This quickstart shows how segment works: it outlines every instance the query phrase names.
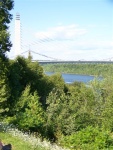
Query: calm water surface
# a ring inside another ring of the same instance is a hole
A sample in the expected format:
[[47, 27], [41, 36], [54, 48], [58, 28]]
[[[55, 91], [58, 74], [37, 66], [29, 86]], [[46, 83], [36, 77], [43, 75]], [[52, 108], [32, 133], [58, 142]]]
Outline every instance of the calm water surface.
[[[71, 83], [76, 81], [81, 82], [87, 83], [95, 78], [95, 76], [86, 75], [74, 74], [68, 74], [62, 73], [62, 76], [65, 82], [67, 83]], [[46, 72], [47, 75], [51, 75], [55, 73], [53, 72]]]

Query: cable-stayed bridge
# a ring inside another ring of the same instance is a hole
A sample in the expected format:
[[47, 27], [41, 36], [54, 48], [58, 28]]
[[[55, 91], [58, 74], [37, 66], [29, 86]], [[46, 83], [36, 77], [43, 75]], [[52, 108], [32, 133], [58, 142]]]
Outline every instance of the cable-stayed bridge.
[[[78, 42], [76, 38], [76, 37], [71, 38], [63, 36], [59, 38], [57, 37], [59, 37], [56, 32], [54, 34], [57, 36], [51, 36], [47, 33], [49, 32], [41, 32], [39, 33], [37, 38], [34, 37], [29, 31], [25, 32], [25, 31], [20, 29], [24, 28], [21, 26], [20, 19], [20, 14], [18, 13], [16, 14], [15, 27], [15, 49], [15, 56], [21, 55], [26, 57], [27, 53], [31, 53], [31, 56], [33, 56], [33, 61], [37, 61], [42, 64], [53, 63], [113, 63], [113, 57], [101, 60], [84, 60], [84, 58], [88, 59], [87, 55], [88, 56], [92, 58], [96, 57], [94, 51], [89, 52], [89, 50], [89, 49], [83, 41], [83, 45], [82, 46], [80, 41]], [[22, 33], [26, 34], [26, 32], [28, 36], [25, 36], [25, 37], [24, 41], [23, 38]], [[25, 50], [29, 48], [32, 47], [33, 51], [31, 50], [27, 50], [27, 51]], [[60, 58], [64, 58], [65, 59], [52, 58], [55, 56]], [[101, 53], [99, 53], [101, 59], [102, 54], [102, 50]], [[45, 55], [47, 52], [49, 56], [50, 54], [52, 57]], [[69, 60], [65, 58], [70, 58], [73, 60]], [[40, 51], [44, 53], [43, 54], [39, 53]], [[84, 50], [88, 50], [87, 52], [84, 52]], [[37, 55], [39, 55], [42, 57], [37, 57]], [[20, 53], [22, 49], [22, 51], [24, 52]], [[72, 49], [72, 51], [74, 52], [70, 53]], [[76, 52], [74, 51], [75, 49], [76, 51]], [[108, 57], [110, 56], [109, 54]], [[83, 57], [82, 59], [80, 58]], [[79, 51], [80, 49], [80, 53]], [[97, 50], [96, 52], [98, 52]], [[25, 29], [26, 31], [26, 28]], [[80, 60], [77, 60], [78, 59]]]
[[32, 60], [33, 62], [36, 61], [40, 63], [41, 64], [79, 64], [77, 63], [85, 64], [89, 64], [87, 63], [94, 64], [112, 64], [113, 63], [112, 58], [113, 60], [113, 57], [109, 58], [105, 60], [88, 60], [90, 61], [86, 60], [63, 60], [51, 57], [37, 52], [30, 50], [28, 50], [20, 54], [22, 55], [26, 53], [27, 53], [27, 54], [32, 56], [32, 54], [39, 55], [43, 57], [43, 58], [47, 58], [45, 59], [40, 59], [42, 60], [38, 59], [34, 59]]
[[[52, 39], [44, 35], [44, 39], [42, 40], [43, 39], [39, 39], [36, 41], [30, 42], [30, 43], [25, 45], [24, 43], [21, 47], [24, 52], [20, 54], [22, 55], [24, 54], [28, 56], [30, 52], [30, 55], [33, 56], [33, 61], [37, 61], [41, 64], [60, 63], [66, 63], [64, 64], [69, 63], [95, 63], [95, 64], [99, 63], [103, 63], [112, 64], [113, 62], [113, 57], [106, 58], [101, 60], [102, 59], [96, 60], [85, 60], [84, 57], [84, 55], [82, 59], [77, 59], [79, 60], [75, 59], [70, 60], [68, 59], [63, 59], [56, 58], [58, 55], [58, 53], [56, 57], [55, 58], [55, 54], [53, 52], [55, 51], [55, 47], [58, 47], [56, 48], [61, 49], [58, 51], [59, 53], [60, 58], [63, 58], [64, 58], [65, 54], [66, 56], [65, 51], [63, 57], [62, 57], [61, 57], [60, 53], [61, 52], [59, 51], [64, 49], [66, 48], [66, 44], [62, 44], [62, 41], [57, 41], [57, 44], [56, 42], [55, 44], [56, 40], [54, 39]], [[47, 55], [46, 54], [49, 50], [49, 55], [52, 53], [54, 54], [50, 56]], [[25, 49], [30, 49], [26, 51], [25, 50]], [[50, 50], [51, 48], [51, 52], [50, 54]], [[41, 60], [40, 57], [37, 56], [41, 56]], [[32, 48], [32, 49], [30, 48], [31, 46]], [[49, 46], [48, 44], [49, 42]], [[41, 50], [41, 54], [40, 52]], [[43, 55], [42, 53], [43, 51]]]

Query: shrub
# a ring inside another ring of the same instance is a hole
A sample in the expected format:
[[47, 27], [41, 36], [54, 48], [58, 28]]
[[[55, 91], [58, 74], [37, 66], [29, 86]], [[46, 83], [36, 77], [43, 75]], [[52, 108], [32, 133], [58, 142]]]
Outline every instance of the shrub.
[[92, 149], [96, 150], [98, 149], [113, 148], [113, 138], [111, 137], [109, 132], [100, 130], [98, 127], [95, 127], [95, 128], [91, 126], [86, 127], [88, 128], [82, 129], [81, 131], [71, 134], [73, 135], [62, 137], [62, 138], [60, 142], [61, 144], [62, 145], [71, 149], [72, 150], [79, 149], [84, 150], [88, 149], [88, 150]]

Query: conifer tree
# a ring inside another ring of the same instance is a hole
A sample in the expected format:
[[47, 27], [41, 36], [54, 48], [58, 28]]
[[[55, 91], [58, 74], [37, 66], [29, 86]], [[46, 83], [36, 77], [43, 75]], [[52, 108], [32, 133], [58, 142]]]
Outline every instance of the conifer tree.
[[23, 92], [17, 104], [17, 111], [18, 109], [17, 116], [17, 123], [19, 126], [19, 127], [24, 129], [27, 130], [31, 129], [37, 131], [41, 132], [42, 128], [42, 125], [43, 127], [45, 121], [44, 121], [45, 119], [44, 115], [44, 111], [40, 102], [39, 101], [39, 97], [36, 91], [33, 93], [30, 92], [30, 86], [27, 86]]

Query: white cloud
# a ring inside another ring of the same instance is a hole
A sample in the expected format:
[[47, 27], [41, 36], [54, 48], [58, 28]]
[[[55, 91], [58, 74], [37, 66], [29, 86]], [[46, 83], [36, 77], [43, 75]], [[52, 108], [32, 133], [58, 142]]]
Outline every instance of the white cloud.
[[[93, 40], [92, 42], [84, 41], [85, 42], [79, 41], [80, 42], [76, 41], [55, 41], [53, 42], [49, 42], [41, 43], [37, 46], [32, 47], [33, 50], [45, 55], [49, 56], [50, 57], [62, 60], [105, 60], [109, 60], [112, 56], [113, 47], [112, 42], [103, 42], [101, 41], [100, 43], [96, 41], [94, 42]], [[37, 55], [34, 55], [35, 59], [49, 59], [47, 58], [41, 58]]]
[[[95, 30], [91, 30], [88, 28], [81, 28], [79, 25], [73, 24], [65, 26], [61, 24], [59, 24], [59, 25], [55, 27], [49, 28], [45, 31], [40, 31], [36, 33], [35, 32], [35, 37], [33, 37], [33, 31], [31, 35], [29, 32], [30, 36], [27, 36], [31, 38], [28, 43], [24, 42], [22, 43], [24, 43], [22, 51], [23, 52], [29, 49], [29, 46], [31, 50], [41, 54], [44, 55], [62, 60], [108, 60], [113, 56], [113, 42], [110, 41], [106, 38], [102, 38], [102, 36], [100, 36], [96, 38], [93, 35]], [[48, 60], [49, 58], [44, 57], [35, 53], [36, 54], [31, 54], [33, 55], [33, 59], [38, 60]], [[33, 38], [33, 42], [32, 40]]]
[[113, 42], [109, 41], [96, 41], [95, 39], [95, 41], [88, 39], [90, 40], [82, 41], [78, 41], [74, 43], [76, 44], [71, 46], [78, 48], [76, 49], [81, 50], [87, 50], [91, 51], [94, 50], [92, 51], [102, 49], [104, 50], [111, 49], [113, 50]]
[[85, 29], [80, 28], [78, 25], [77, 25], [74, 24], [65, 26], [61, 25], [56, 27], [50, 28], [46, 31], [44, 33], [44, 31], [36, 33], [36, 37], [40, 40], [72, 40], [77, 37], [83, 35], [87, 33], [87, 30]]

